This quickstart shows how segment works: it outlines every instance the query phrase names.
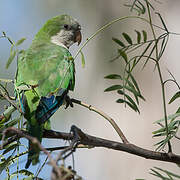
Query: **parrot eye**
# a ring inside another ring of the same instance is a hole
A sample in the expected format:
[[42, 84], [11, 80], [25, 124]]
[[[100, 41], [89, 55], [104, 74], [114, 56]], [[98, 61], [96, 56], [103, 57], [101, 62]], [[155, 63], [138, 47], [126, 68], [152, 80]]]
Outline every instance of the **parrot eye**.
[[81, 30], [81, 26], [79, 24], [78, 26], [78, 30]]
[[64, 28], [65, 30], [69, 30], [70, 28], [71, 27], [67, 24], [64, 24]]

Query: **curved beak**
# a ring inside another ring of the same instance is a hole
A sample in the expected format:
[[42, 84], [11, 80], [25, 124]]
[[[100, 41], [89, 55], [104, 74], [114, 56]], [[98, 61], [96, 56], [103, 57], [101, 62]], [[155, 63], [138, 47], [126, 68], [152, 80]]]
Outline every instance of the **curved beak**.
[[79, 43], [77, 44], [79, 45], [81, 43], [82, 37], [80, 29], [79, 31], [78, 29], [75, 33], [75, 42]]

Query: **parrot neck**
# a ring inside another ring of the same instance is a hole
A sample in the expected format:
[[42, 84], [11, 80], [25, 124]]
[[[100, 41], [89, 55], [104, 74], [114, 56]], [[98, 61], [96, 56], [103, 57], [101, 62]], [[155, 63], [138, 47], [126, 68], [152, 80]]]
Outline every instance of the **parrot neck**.
[[51, 41], [52, 43], [65, 48], [68, 49], [68, 47], [67, 47], [61, 42], [56, 38], [55, 37], [54, 35], [51, 39]]

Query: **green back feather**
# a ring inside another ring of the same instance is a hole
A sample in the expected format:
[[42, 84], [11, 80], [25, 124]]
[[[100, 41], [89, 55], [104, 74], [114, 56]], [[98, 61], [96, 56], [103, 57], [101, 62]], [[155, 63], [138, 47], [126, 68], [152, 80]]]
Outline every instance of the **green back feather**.
[[38, 95], [41, 96], [46, 96], [54, 92], [58, 89], [63, 88], [63, 89], [67, 89], [70, 83], [70, 90], [74, 90], [75, 79], [74, 74], [75, 72], [74, 67], [74, 63], [72, 59], [72, 57], [68, 50], [62, 47], [49, 43], [48, 45], [46, 44], [39, 46], [28, 49], [26, 53], [19, 59], [18, 64], [18, 70], [17, 75], [16, 86], [19, 86], [23, 84], [37, 86], [35, 89]]

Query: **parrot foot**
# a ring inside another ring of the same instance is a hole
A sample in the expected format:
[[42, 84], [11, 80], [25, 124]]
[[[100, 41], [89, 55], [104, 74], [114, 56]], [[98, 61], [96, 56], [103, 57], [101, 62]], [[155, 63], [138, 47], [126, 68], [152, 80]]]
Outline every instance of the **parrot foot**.
[[70, 107], [74, 107], [71, 99], [68, 95], [65, 95], [65, 102], [66, 104], [65, 109], [67, 109], [70, 105]]
[[60, 155], [61, 159], [65, 160], [65, 159], [71, 155], [73, 153], [74, 153], [79, 144], [80, 144], [81, 138], [79, 135], [79, 131], [78, 133], [79, 129], [81, 131], [80, 129], [73, 125], [71, 127], [70, 133], [72, 133], [73, 137], [69, 146], [63, 151], [62, 151]]

